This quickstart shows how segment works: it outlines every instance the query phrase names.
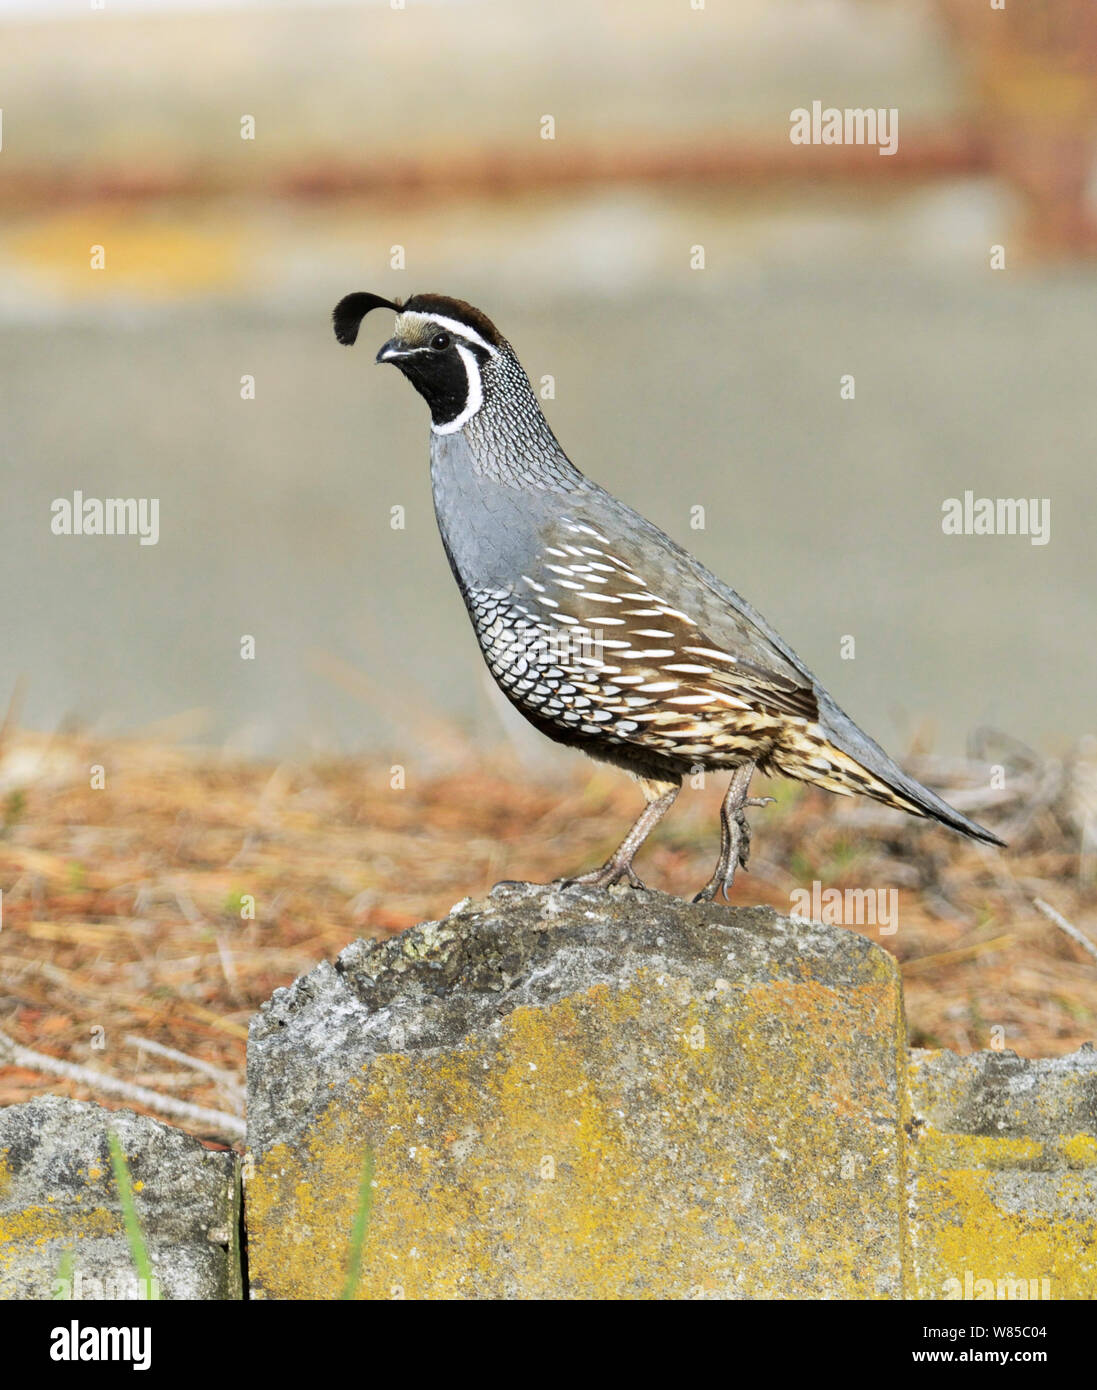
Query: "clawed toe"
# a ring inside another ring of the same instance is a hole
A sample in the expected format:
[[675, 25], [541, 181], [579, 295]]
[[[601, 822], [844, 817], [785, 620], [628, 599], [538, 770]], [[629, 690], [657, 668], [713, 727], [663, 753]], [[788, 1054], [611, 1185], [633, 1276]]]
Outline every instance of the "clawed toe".
[[725, 901], [730, 903], [729, 891], [733, 884], [734, 874], [725, 877], [712, 880], [691, 900], [695, 903], [714, 901], [721, 893]]
[[693, 898], [694, 903], [712, 901], [721, 893], [725, 901], [730, 902], [729, 891], [733, 885], [736, 872], [740, 867], [746, 870], [750, 843], [750, 832], [745, 820], [737, 819], [734, 823], [735, 832], [730, 835], [713, 876], [701, 891]]
[[624, 882], [634, 889], [646, 891], [646, 886], [628, 864], [616, 864], [611, 861], [597, 869], [575, 877], [562, 880], [562, 886], [584, 886], [609, 887], [620, 882]]

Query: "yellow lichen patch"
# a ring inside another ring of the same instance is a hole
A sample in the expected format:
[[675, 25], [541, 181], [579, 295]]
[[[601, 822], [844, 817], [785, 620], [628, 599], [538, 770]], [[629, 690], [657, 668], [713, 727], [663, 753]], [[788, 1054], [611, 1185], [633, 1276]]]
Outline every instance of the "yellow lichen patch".
[[1097, 1139], [1087, 1134], [1077, 1134], [1059, 1139], [1058, 1147], [1061, 1154], [1072, 1166], [1087, 1166], [1097, 1164]]
[[0, 1213], [0, 1262], [17, 1254], [15, 1247], [31, 1244], [41, 1246], [52, 1240], [62, 1239], [66, 1241], [105, 1236], [121, 1232], [123, 1225], [120, 1213], [101, 1208], [90, 1208], [76, 1212], [62, 1210], [55, 1206], [39, 1206]]
[[1022, 1137], [1017, 1138], [947, 1133], [928, 1128], [920, 1140], [920, 1159], [928, 1166], [937, 1168], [1046, 1169], [1051, 1161], [1046, 1154], [1044, 1144], [1038, 1140]]
[[[1004, 1154], [996, 1172], [988, 1168], [935, 1169], [921, 1160], [915, 1186], [917, 1205], [913, 1296], [921, 1298], [966, 1297], [1004, 1297], [1021, 1280], [1027, 1281], [1025, 1296], [1061, 1299], [1092, 1299], [1097, 1296], [1097, 1220], [1042, 1212], [1033, 1207], [1033, 1199], [1008, 1198], [1001, 1187], [1002, 1169], [1008, 1166]], [[1086, 1198], [1092, 1211], [1092, 1193], [1077, 1173], [1048, 1174], [1054, 1206], [1060, 1211], [1085, 1210]]]
[[832, 989], [813, 980], [779, 981], [698, 993], [688, 981], [648, 971], [626, 988], [601, 986], [542, 1007], [516, 1009], [459, 1048], [379, 1056], [347, 1081], [298, 1143], [276, 1145], [258, 1158], [246, 1189], [252, 1286], [268, 1297], [330, 1297], [342, 1288], [365, 1151], [373, 1154], [375, 1182], [357, 1295], [364, 1298], [531, 1297], [877, 1296], [898, 1290], [901, 1189], [897, 1124], [880, 1121], [898, 1110], [895, 979]]

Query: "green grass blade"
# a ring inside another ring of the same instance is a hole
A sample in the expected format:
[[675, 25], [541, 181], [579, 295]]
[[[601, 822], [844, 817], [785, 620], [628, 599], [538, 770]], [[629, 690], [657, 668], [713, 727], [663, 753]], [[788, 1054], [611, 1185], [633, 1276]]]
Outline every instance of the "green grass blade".
[[[74, 1250], [70, 1248], [62, 1252], [55, 1279], [55, 1291], [53, 1295], [53, 1299], [64, 1300], [70, 1300], [73, 1296], [73, 1279], [75, 1260]], [[64, 1291], [60, 1291], [63, 1287]]]
[[372, 1151], [366, 1150], [361, 1171], [357, 1209], [351, 1233], [345, 1282], [341, 1298], [346, 1301], [355, 1298], [360, 1277], [364, 1246], [367, 1234], [371, 1207], [374, 1161]]
[[113, 1173], [122, 1211], [126, 1238], [138, 1278], [142, 1283], [149, 1300], [159, 1299], [158, 1285], [154, 1279], [148, 1252], [137, 1214], [130, 1175], [123, 1148], [117, 1134], [112, 1130], [107, 1132]]

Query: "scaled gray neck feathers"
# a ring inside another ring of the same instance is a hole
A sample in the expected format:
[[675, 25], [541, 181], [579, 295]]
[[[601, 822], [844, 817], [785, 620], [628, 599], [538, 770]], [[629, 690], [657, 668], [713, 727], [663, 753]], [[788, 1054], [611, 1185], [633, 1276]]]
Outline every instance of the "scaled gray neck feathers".
[[483, 404], [462, 429], [475, 471], [507, 485], [570, 492], [587, 485], [587, 481], [567, 458], [543, 414], [526, 374], [510, 348], [483, 366]]

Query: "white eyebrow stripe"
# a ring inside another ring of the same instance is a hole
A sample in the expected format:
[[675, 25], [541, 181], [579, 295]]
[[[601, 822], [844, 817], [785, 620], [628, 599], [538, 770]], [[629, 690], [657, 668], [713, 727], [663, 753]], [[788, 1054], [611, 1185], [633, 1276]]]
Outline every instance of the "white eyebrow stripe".
[[447, 317], [421, 311], [401, 310], [400, 315], [435, 324], [452, 332], [487, 351], [493, 357], [499, 357], [499, 351], [474, 330], [460, 321]]

